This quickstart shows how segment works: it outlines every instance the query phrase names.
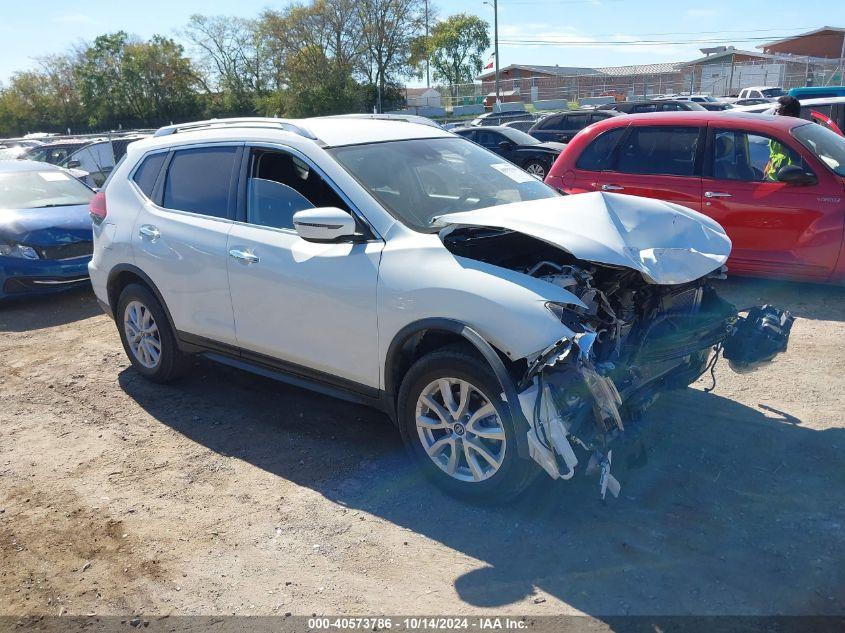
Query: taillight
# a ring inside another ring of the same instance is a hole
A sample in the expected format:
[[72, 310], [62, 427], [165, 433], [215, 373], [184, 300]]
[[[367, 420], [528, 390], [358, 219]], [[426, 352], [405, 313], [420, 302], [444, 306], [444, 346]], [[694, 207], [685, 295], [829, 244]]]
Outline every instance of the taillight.
[[107, 215], [107, 209], [105, 193], [102, 191], [96, 193], [89, 203], [89, 213], [94, 223], [100, 225], [105, 219]]

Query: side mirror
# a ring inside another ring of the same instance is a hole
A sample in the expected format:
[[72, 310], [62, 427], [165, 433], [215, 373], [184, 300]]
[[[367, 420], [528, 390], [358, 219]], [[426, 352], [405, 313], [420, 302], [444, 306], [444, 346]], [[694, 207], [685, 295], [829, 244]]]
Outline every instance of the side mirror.
[[499, 149], [505, 151], [511, 150], [514, 146], [514, 144], [509, 141], [501, 141], [498, 145]]
[[797, 165], [787, 165], [778, 170], [777, 175], [777, 180], [786, 184], [800, 186], [812, 185], [818, 182], [817, 178], [814, 174], [807, 172], [801, 167]]
[[299, 237], [307, 241], [325, 243], [348, 241], [353, 241], [357, 238], [355, 220], [347, 211], [334, 207], [324, 207], [308, 209], [296, 212], [293, 216], [293, 223]]
[[82, 163], [78, 160], [74, 159], [75, 160], [71, 160], [66, 164], [66, 168], [73, 169], [80, 168]]

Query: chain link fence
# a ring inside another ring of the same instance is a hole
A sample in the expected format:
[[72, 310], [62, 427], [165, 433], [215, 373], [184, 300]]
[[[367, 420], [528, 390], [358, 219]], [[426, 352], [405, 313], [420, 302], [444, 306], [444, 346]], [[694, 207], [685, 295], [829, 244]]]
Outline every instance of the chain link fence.
[[[504, 76], [500, 78], [499, 92], [502, 102], [521, 102], [525, 104], [545, 101], [572, 104], [583, 104], [599, 98], [636, 99], [683, 93], [701, 93], [719, 97], [737, 95], [743, 88], [755, 86], [778, 86], [787, 89], [805, 86], [841, 85], [843, 81], [843, 64], [841, 60], [797, 59], [726, 63], [703, 63], [686, 66], [678, 65], [673, 71], [653, 73], [631, 71], [631, 67], [607, 68], [594, 74], [519, 77], [515, 78]], [[491, 105], [495, 99], [495, 82], [490, 78], [481, 82], [441, 86], [435, 88], [440, 94], [440, 106], [451, 111], [457, 106]]]

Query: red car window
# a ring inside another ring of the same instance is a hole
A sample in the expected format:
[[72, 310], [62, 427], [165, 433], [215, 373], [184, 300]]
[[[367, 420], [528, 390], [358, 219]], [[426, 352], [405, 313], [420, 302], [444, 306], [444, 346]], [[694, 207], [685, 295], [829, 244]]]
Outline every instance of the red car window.
[[695, 172], [695, 160], [700, 134], [700, 128], [683, 126], [657, 126], [651, 127], [640, 126], [631, 128], [631, 132], [625, 140], [619, 154], [615, 170], [623, 173], [638, 174], [688, 176], [693, 176]]
[[713, 178], [720, 180], [733, 180], [751, 182], [759, 182], [775, 180], [772, 176], [778, 168], [788, 165], [802, 165], [803, 161], [797, 153], [779, 141], [764, 135], [737, 130], [718, 130], [714, 130], [713, 154]]
[[627, 128], [625, 127], [618, 127], [606, 131], [600, 134], [583, 150], [578, 159], [576, 165], [576, 169], [587, 171], [602, 171], [610, 168], [610, 164], [616, 147]]

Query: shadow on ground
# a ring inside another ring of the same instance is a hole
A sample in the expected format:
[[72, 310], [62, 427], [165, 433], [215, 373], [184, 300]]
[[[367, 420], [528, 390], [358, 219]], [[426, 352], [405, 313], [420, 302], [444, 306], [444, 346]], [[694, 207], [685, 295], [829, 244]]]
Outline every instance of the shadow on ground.
[[86, 319], [103, 313], [96, 300], [90, 286], [83, 287], [58, 294], [28, 297], [0, 300], [0, 332], [23, 332], [58, 326]]
[[219, 454], [240, 458], [273, 474], [319, 492], [332, 501], [367, 512], [435, 540], [485, 565], [454, 579], [455, 590], [466, 604], [499, 609], [530, 596], [554, 596], [585, 613], [604, 618], [614, 630], [626, 630], [625, 621], [613, 621], [613, 615], [838, 614], [845, 612], [845, 470], [841, 456], [845, 446], [845, 430], [817, 431], [802, 427], [799, 419], [781, 411], [783, 420], [766, 418], [762, 412], [714, 395], [688, 389], [668, 395], [650, 410], [644, 437], [650, 447], [648, 465], [624, 475], [622, 496], [604, 506], [598, 502], [596, 479], [553, 482], [543, 476], [514, 507], [478, 508], [447, 497], [421, 479], [406, 461], [396, 430], [379, 413], [200, 361], [194, 377], [174, 386], [149, 385], [129, 368], [119, 376], [123, 389], [158, 420]]
[[788, 310], [798, 317], [815, 320], [845, 321], [845, 285], [827, 285], [754, 278], [732, 277], [715, 285], [721, 295], [742, 309], [767, 303]]

